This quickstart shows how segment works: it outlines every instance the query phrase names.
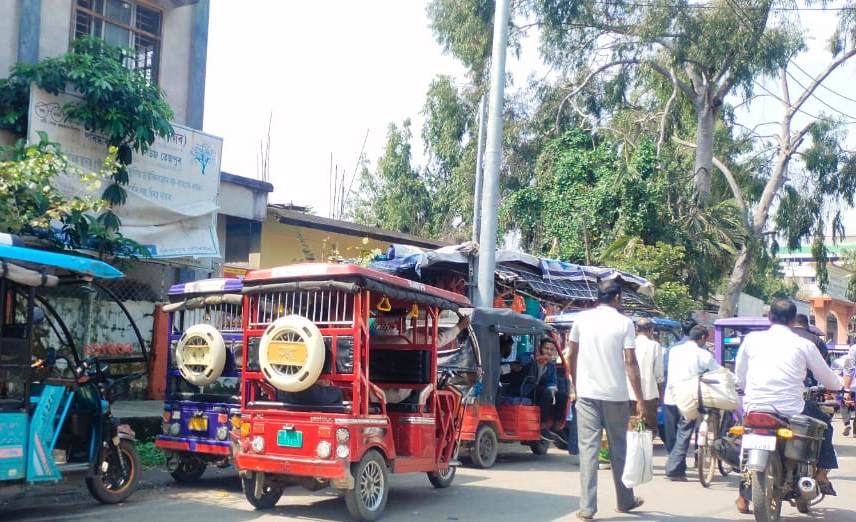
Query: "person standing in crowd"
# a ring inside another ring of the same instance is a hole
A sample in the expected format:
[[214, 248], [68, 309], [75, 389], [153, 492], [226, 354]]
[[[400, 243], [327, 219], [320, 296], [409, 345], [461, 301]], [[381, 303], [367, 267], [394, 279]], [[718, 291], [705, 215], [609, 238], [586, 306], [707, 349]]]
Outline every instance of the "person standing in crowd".
[[[817, 347], [824, 361], [829, 361], [828, 347], [822, 339], [809, 330], [809, 320], [807, 315], [803, 314], [797, 314], [795, 318], [794, 323], [791, 330], [799, 336], [807, 340]], [[807, 386], [815, 386], [817, 382], [812, 373], [808, 370], [806, 380]]]
[[[847, 353], [835, 359], [832, 363], [831, 367], [836, 374], [841, 377], [844, 383], [844, 390], [839, 399], [841, 406], [840, 411], [844, 428], [842, 435], [849, 436], [851, 432], [851, 421], [856, 403], [856, 372], [856, 346], [851, 346]], [[856, 428], [853, 434], [856, 438]]]
[[[664, 422], [662, 438], [667, 452], [671, 452], [675, 444], [680, 416], [677, 409], [674, 405], [669, 405], [665, 400], [665, 392], [663, 397], [664, 407]], [[681, 323], [683, 335], [671, 348], [664, 350], [664, 359], [665, 381], [664, 388], [668, 390], [669, 376], [669, 356], [672, 349], [684, 343], [691, 342], [689, 338], [689, 334], [692, 328], [698, 323], [690, 317]]]
[[[637, 398], [643, 397], [638, 363], [635, 352], [635, 329], [632, 321], [618, 310], [622, 296], [621, 286], [615, 281], [604, 281], [599, 287], [599, 306], [579, 313], [571, 330], [569, 366], [577, 397], [576, 409], [580, 455], [580, 475], [581, 485], [580, 508], [576, 515], [581, 520], [592, 520], [597, 512], [597, 460], [603, 429], [608, 433], [612, 474], [617, 498], [618, 511], [624, 513], [642, 506], [644, 500], [635, 496], [632, 489], [625, 487], [622, 481], [626, 455], [626, 435], [630, 414], [627, 407], [628, 381]], [[637, 413], [641, 416], [644, 406], [641, 400], [637, 403]]]
[[682, 417], [677, 407], [677, 398], [675, 394], [675, 388], [679, 383], [720, 367], [711, 354], [705, 347], [708, 337], [708, 331], [704, 326], [696, 325], [689, 331], [689, 341], [672, 347], [670, 351], [668, 367], [669, 379], [665, 393], [666, 417], [667, 424], [673, 424], [677, 418], [677, 428], [675, 441], [667, 460], [665, 472], [668, 479], [674, 481], [686, 481], [686, 458], [696, 423]]
[[[661, 345], [653, 339], [653, 322], [647, 318], [640, 318], [636, 324], [636, 355], [639, 366], [644, 405], [644, 420], [648, 428], [656, 435], [657, 431], [657, 410], [662, 384], [664, 380], [664, 358]], [[632, 411], [638, 401], [628, 380], [628, 390], [630, 394], [630, 406]]]

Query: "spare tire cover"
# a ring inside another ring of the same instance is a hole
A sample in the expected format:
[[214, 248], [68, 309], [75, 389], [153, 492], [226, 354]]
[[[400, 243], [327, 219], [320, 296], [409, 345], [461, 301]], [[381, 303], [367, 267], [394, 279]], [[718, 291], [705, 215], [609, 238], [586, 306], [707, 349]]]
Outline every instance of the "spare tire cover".
[[196, 324], [187, 329], [183, 334], [178, 343], [175, 350], [175, 360], [176, 366], [184, 379], [190, 383], [199, 386], [204, 386], [212, 383], [218, 379], [222, 373], [226, 360], [226, 351], [224, 339], [218, 329], [206, 324]]
[[325, 359], [325, 345], [320, 331], [315, 324], [301, 316], [291, 315], [277, 319], [268, 327], [261, 339], [259, 347], [259, 362], [261, 370], [269, 382], [277, 389], [288, 392], [299, 392], [307, 389], [316, 382], [321, 373]]

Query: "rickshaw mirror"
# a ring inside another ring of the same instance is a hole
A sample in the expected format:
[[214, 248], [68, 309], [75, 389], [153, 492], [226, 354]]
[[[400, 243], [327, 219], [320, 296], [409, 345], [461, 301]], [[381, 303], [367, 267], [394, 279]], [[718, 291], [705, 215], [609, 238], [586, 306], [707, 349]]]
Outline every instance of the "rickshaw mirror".
[[46, 350], [46, 360], [45, 362], [46, 366], [55, 366], [57, 362], [57, 354], [56, 349], [52, 347], [48, 347]]
[[54, 362], [54, 366], [57, 370], [64, 371], [68, 369], [68, 362], [67, 360], [63, 358], [59, 358]]

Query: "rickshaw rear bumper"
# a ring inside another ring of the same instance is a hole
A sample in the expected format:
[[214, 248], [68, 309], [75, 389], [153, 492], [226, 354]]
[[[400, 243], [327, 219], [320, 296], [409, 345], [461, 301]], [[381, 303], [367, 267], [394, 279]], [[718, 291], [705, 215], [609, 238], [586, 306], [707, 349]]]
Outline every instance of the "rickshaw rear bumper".
[[290, 457], [283, 457], [268, 455], [257, 455], [240, 452], [236, 456], [236, 465], [240, 470], [301, 477], [311, 477], [333, 481], [342, 481], [350, 478], [350, 462], [339, 460], [305, 459]]
[[193, 439], [182, 437], [176, 437], [160, 435], [156, 438], [155, 446], [163, 450], [168, 450], [180, 452], [202, 453], [214, 455], [229, 456], [231, 452], [231, 442], [205, 439]]

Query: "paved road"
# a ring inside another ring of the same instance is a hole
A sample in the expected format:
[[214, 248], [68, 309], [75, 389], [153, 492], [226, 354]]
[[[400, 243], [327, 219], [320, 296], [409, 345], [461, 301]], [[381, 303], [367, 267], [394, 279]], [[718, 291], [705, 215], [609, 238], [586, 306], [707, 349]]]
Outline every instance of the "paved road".
[[[578, 506], [579, 481], [578, 470], [564, 453], [554, 450], [544, 457], [533, 456], [526, 447], [507, 445], [494, 469], [459, 468], [455, 484], [447, 490], [433, 490], [424, 475], [393, 476], [391, 493], [384, 520], [528, 522], [535, 521], [576, 520], [573, 515]], [[144, 476], [143, 487], [126, 504], [119, 506], [100, 506], [91, 499], [84, 488], [67, 486], [27, 497], [0, 508], [0, 520], [27, 522], [83, 520], [92, 521], [157, 522], [311, 520], [322, 521], [348, 520], [348, 514], [343, 501], [330, 492], [309, 493], [299, 488], [290, 488], [274, 511], [256, 513], [244, 499], [234, 472], [208, 471], [199, 485], [185, 486], [174, 485], [165, 473], [150, 471]], [[620, 521], [688, 521], [692, 522], [752, 520], [751, 516], [738, 515], [732, 506], [736, 491], [736, 477], [718, 478], [710, 490], [705, 490], [695, 481], [684, 483], [669, 483], [662, 477], [664, 458], [662, 447], [655, 447], [655, 479], [636, 491], [647, 500], [640, 514], [621, 515], [614, 512], [615, 504], [608, 471], [600, 471], [601, 491], [598, 519]], [[822, 520], [830, 522], [856, 521], [856, 440], [836, 436], [841, 468], [832, 477], [841, 496], [824, 500], [812, 517], [802, 516], [788, 506], [783, 509], [784, 520]]]

